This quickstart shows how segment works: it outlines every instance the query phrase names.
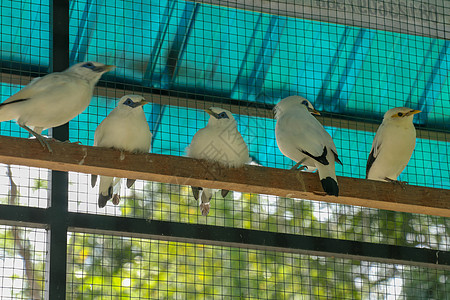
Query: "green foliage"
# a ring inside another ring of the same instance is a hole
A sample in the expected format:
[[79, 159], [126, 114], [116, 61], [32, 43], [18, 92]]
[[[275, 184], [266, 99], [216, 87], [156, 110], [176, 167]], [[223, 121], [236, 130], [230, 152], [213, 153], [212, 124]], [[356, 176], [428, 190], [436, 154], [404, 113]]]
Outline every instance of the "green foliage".
[[[386, 299], [387, 288], [396, 277], [402, 280], [400, 295], [407, 299], [444, 299], [448, 293], [449, 272], [412, 267], [276, 252], [112, 236], [71, 233], [68, 240], [67, 299], [222, 299], [227, 297], [238, 299]], [[122, 197], [121, 211], [123, 216], [137, 217], [152, 220], [166, 220], [184, 223], [204, 224], [325, 237], [447, 250], [450, 225], [447, 218], [416, 215], [294, 199], [247, 194], [236, 197], [231, 192], [224, 200], [218, 193], [212, 200], [210, 215], [206, 217], [201, 216], [197, 202], [192, 198], [190, 187], [148, 182], [144, 194], [134, 191], [127, 197]], [[0, 231], [2, 256], [18, 256], [10, 230]], [[34, 261], [35, 270], [44, 270], [44, 261]], [[36, 179], [35, 188], [46, 188], [46, 183]], [[27, 287], [19, 294], [15, 298], [26, 298]], [[39, 278], [44, 283], [42, 271]], [[32, 250], [32, 242], [26, 245]]]
[[[13, 279], [15, 283], [11, 292], [12, 299], [30, 299], [31, 291], [34, 287], [36, 295], [37, 294], [43, 295], [45, 278], [44, 280], [44, 271], [45, 267], [44, 262], [45, 258], [43, 253], [35, 249], [33, 240], [40, 229], [33, 229], [27, 228], [0, 225], [0, 262], [11, 261], [21, 261], [24, 265], [23, 269], [7, 267], [2, 263], [3, 280], [8, 277], [5, 275], [9, 274], [9, 278]], [[25, 257], [21, 256], [25, 253], [31, 254], [31, 258], [29, 262], [32, 268], [34, 276], [34, 285], [32, 286], [31, 280], [28, 280], [25, 269]], [[22, 289], [16, 287], [21, 283]], [[8, 281], [3, 281], [3, 288], [6, 288], [4, 283]]]
[[47, 189], [48, 187], [48, 180], [44, 179], [34, 179], [33, 190], [35, 191], [39, 189]]
[[[449, 276], [440, 271], [404, 266], [400, 269], [394, 265], [274, 252], [132, 238], [72, 234], [69, 243], [69, 264], [73, 270], [68, 276], [70, 299], [128, 299], [134, 297], [141, 299], [221, 299], [228, 297], [235, 299], [350, 299], [385, 298], [387, 285], [395, 278], [403, 278], [403, 288], [400, 295], [413, 299], [418, 296], [416, 278], [420, 278], [420, 285], [427, 290], [426, 295], [439, 299], [446, 291], [445, 285]], [[122, 215], [145, 218], [151, 220], [168, 220], [176, 222], [204, 224], [345, 239], [411, 246], [445, 247], [445, 238], [441, 234], [448, 234], [449, 226], [444, 218], [433, 217], [321, 203], [319, 208], [316, 202], [285, 198], [267, 197], [251, 194], [242, 194], [240, 199], [233, 200], [232, 193], [224, 199], [217, 194], [213, 199], [209, 217], [201, 216], [197, 203], [193, 198], [189, 187], [157, 183], [148, 183], [143, 194], [133, 193], [128, 197], [122, 197]]]

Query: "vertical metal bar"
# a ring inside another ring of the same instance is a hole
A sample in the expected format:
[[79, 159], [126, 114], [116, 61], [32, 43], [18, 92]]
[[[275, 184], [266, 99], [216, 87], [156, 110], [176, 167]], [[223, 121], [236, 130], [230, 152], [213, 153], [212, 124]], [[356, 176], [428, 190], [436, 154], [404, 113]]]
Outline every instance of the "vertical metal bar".
[[[68, 172], [51, 171], [51, 194], [49, 208], [48, 208], [50, 222], [48, 232], [48, 248], [46, 268], [47, 270], [46, 293], [46, 299], [66, 299], [66, 274], [67, 252], [67, 230], [68, 196]], [[51, 59], [50, 72], [61, 71], [69, 67], [69, 0], [50, 0], [50, 33], [52, 46], [50, 55]], [[69, 134], [69, 130], [68, 123], [51, 129], [51, 135], [58, 140], [68, 140]]]

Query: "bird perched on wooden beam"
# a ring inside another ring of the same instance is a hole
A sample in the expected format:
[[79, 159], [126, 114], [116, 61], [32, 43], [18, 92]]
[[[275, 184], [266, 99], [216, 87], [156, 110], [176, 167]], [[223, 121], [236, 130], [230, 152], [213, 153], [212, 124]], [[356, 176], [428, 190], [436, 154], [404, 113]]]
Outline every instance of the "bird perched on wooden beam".
[[[94, 140], [94, 146], [113, 148], [126, 151], [138, 153], [149, 153], [151, 146], [152, 133], [151, 133], [142, 106], [148, 103], [142, 96], [136, 95], [126, 95], [121, 98], [116, 107], [100, 124], [95, 131]], [[100, 176], [98, 205], [101, 209], [105, 206], [108, 200], [112, 199], [113, 204], [117, 205], [120, 200], [120, 196], [118, 192], [114, 194], [114, 190], [120, 189], [120, 178], [116, 178], [105, 176]], [[91, 184], [93, 188], [97, 180], [97, 175], [91, 175]], [[127, 179], [127, 187], [130, 188], [134, 183], [135, 179]]]
[[0, 104], [0, 122], [11, 120], [16, 120], [18, 125], [23, 128], [36, 137], [39, 142], [51, 152], [51, 149], [46, 140], [41, 134], [42, 130], [52, 127], [63, 125], [85, 110], [92, 98], [94, 87], [103, 74], [116, 67], [112, 65], [106, 65], [96, 62], [83, 62], [74, 65], [62, 72], [56, 72], [34, 79], [26, 86]]
[[[193, 158], [206, 160], [210, 162], [219, 164], [221, 166], [230, 168], [242, 166], [250, 161], [248, 149], [244, 140], [238, 130], [236, 122], [231, 112], [222, 108], [214, 107], [205, 110], [210, 116], [209, 120], [206, 126], [198, 131], [194, 136], [189, 147], [187, 149], [187, 155]], [[203, 216], [208, 215], [210, 208], [210, 201], [213, 194], [213, 190], [208, 188], [196, 187], [191, 187], [195, 200], [201, 199], [200, 208]], [[229, 190], [222, 190], [221, 194], [224, 198], [228, 194]], [[205, 165], [208, 173], [213, 171], [208, 170], [209, 166]]]
[[280, 150], [283, 154], [298, 163], [292, 168], [294, 169], [301, 165], [308, 168], [317, 168], [323, 189], [329, 195], [339, 196], [339, 189], [335, 173], [335, 162], [342, 164], [338, 157], [337, 151], [332, 138], [316, 118], [310, 114], [320, 115], [308, 100], [299, 96], [290, 96], [281, 100], [274, 108], [277, 121], [275, 131], [277, 143]]
[[389, 110], [385, 113], [383, 121], [378, 129], [374, 139], [367, 163], [366, 172], [366, 179], [382, 181], [397, 181], [398, 177], [406, 167], [411, 157], [415, 147], [416, 137], [416, 131], [413, 122], [413, 116], [422, 111], [404, 107], [398, 107]]

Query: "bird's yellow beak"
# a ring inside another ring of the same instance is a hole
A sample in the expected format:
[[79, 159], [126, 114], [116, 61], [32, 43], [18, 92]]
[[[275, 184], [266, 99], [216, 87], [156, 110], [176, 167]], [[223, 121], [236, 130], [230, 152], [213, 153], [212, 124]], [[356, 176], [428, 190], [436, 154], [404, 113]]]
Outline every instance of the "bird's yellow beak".
[[106, 65], [102, 68], [106, 71], [104, 72], [108, 72], [114, 69], [115, 68], [117, 67], [114, 65]]
[[311, 113], [315, 115], [320, 115], [320, 112], [315, 109], [311, 109], [313, 110], [310, 110]]
[[211, 116], [217, 119], [219, 118], [217, 113], [214, 112], [210, 109], [205, 109], [204, 111], [210, 115]]
[[419, 110], [413, 110], [407, 113], [408, 115], [412, 115], [422, 112]]
[[149, 103], [150, 102], [144, 99], [139, 102], [139, 103], [141, 106], [145, 105]]

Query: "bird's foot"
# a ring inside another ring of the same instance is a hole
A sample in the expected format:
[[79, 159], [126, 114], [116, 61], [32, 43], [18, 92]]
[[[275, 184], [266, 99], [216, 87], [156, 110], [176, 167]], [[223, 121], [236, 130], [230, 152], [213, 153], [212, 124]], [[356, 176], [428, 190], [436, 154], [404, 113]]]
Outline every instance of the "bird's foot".
[[51, 154], [53, 151], [48, 142], [48, 140], [52, 141], [54, 139], [50, 138], [44, 137], [40, 135], [39, 136], [35, 136], [36, 138], [44, 148], [48, 149], [48, 150]]
[[313, 191], [313, 194], [323, 196], [327, 196], [328, 194], [326, 192], [322, 191]]
[[114, 205], [118, 205], [120, 202], [120, 195], [118, 194], [114, 194], [112, 198], [112, 202]]
[[398, 184], [403, 190], [406, 190], [406, 185], [407, 187], [408, 183], [403, 181], [394, 180], [390, 178], [386, 177], [385, 180], [388, 182], [390, 182], [394, 184]]
[[296, 170], [301, 171], [307, 169], [308, 167], [304, 165], [300, 165], [300, 163], [298, 163], [289, 170]]
[[210, 208], [210, 204], [209, 202], [207, 203], [201, 203], [200, 206], [201, 211], [203, 216], [207, 216], [209, 214]]
[[68, 144], [73, 144], [82, 145], [81, 141], [70, 142], [72, 141], [69, 140], [65, 140], [67, 141], [62, 142]]
[[44, 148], [47, 148], [50, 153], [52, 153], [53, 152], [50, 146], [47, 141], [52, 139], [43, 136], [39, 133], [36, 132], [27, 126], [25, 125], [17, 124], [21, 127], [26, 130], [37, 139]]

